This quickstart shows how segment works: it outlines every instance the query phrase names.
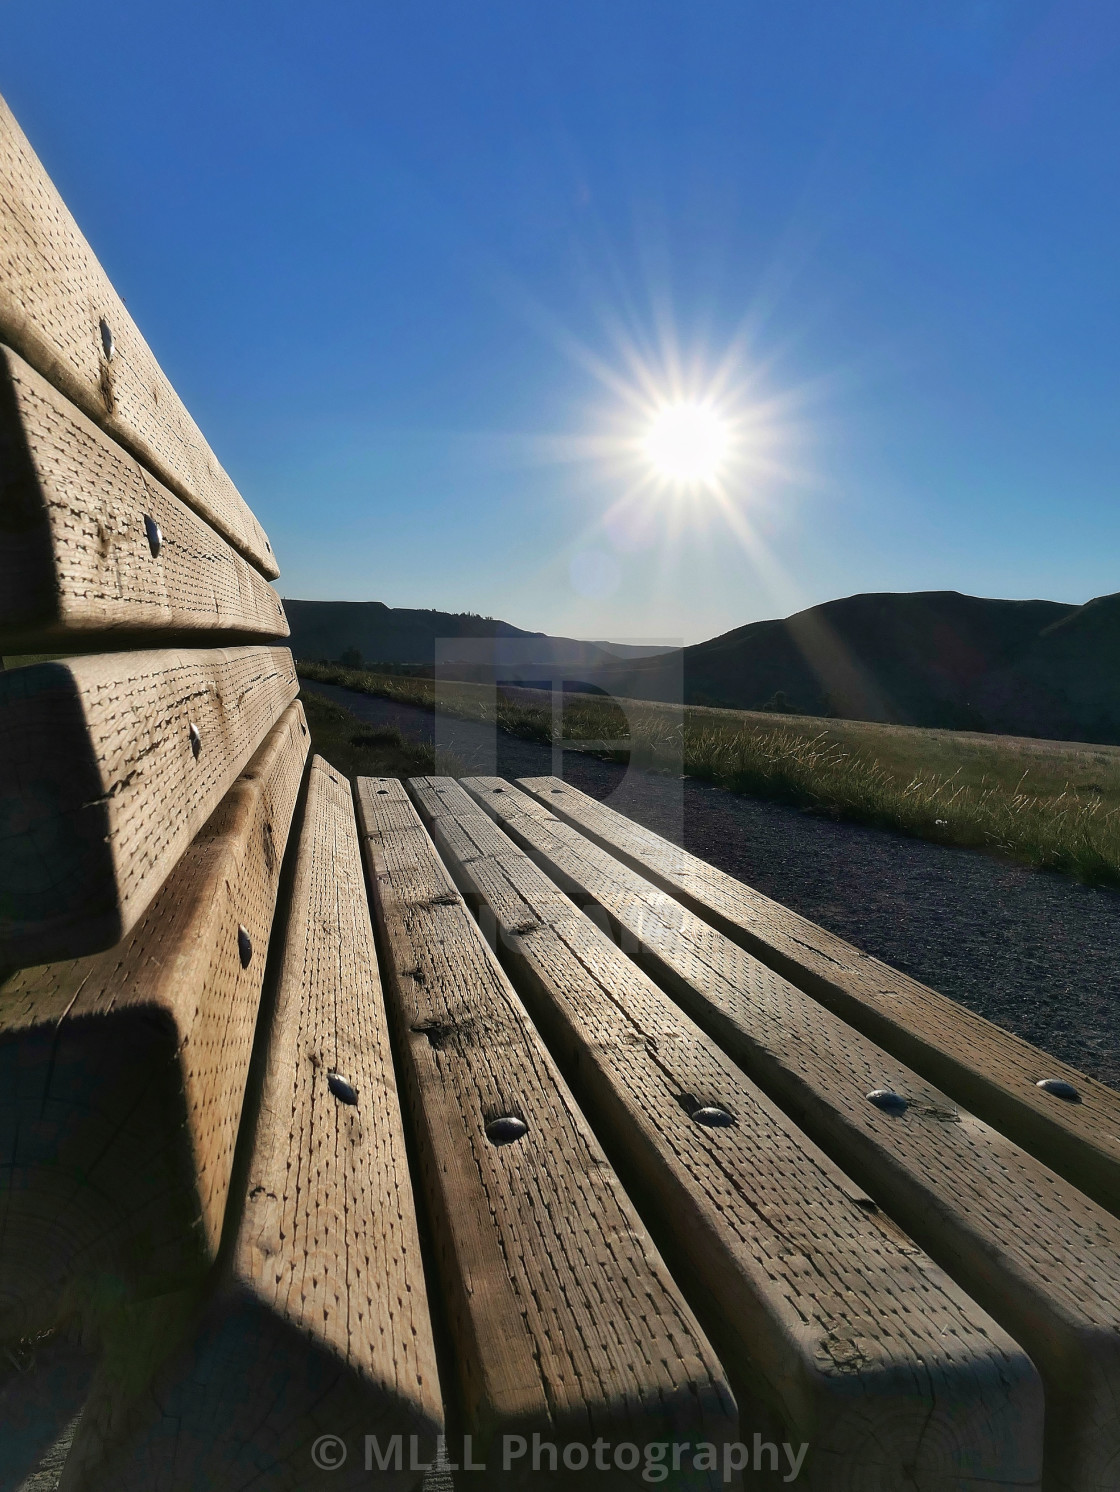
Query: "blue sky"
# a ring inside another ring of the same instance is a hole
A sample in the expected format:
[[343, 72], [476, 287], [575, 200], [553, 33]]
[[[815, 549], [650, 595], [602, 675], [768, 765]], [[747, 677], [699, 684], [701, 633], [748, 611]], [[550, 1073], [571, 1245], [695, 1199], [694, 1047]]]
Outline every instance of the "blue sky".
[[[270, 535], [282, 565], [281, 594], [481, 611], [533, 628], [592, 637], [697, 639], [854, 591], [953, 588], [979, 594], [1078, 601], [1120, 588], [1120, 8], [1106, 0], [939, 0], [934, 4], [586, 0], [435, 3], [79, 3], [0, 0], [0, 87], [172, 379]], [[717, 492], [665, 489], [632, 453], [652, 406], [673, 393], [717, 399], [738, 451]]]

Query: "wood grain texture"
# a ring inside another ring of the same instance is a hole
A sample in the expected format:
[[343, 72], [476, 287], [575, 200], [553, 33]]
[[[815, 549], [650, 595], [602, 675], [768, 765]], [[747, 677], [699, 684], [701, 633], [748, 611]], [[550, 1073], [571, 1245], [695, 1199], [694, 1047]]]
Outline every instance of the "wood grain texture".
[[[223, 469], [167, 379], [8, 108], [0, 98], [0, 337], [89, 417], [130, 450], [154, 474], [218, 530], [268, 578], [279, 572], [265, 533]], [[111, 331], [112, 357], [106, 355], [101, 323]]]
[[294, 666], [286, 648], [243, 648], [106, 654], [30, 666], [0, 674], [0, 964], [10, 967], [87, 954], [114, 944], [128, 931], [298, 690]]
[[[358, 801], [387, 992], [457, 1368], [465, 1426], [483, 1445], [499, 1435], [540, 1433], [550, 1442], [736, 1440], [737, 1415], [722, 1370], [519, 1001], [457, 892], [399, 782], [393, 779], [359, 779]], [[529, 1131], [511, 1143], [495, 1145], [485, 1126], [503, 1116], [518, 1116]], [[553, 1483], [524, 1462], [510, 1467], [509, 1483], [545, 1487]], [[681, 1468], [681, 1488], [717, 1487], [720, 1473]], [[642, 1487], [640, 1469], [594, 1484]], [[496, 1486], [500, 1446], [493, 1444], [487, 1483]]]
[[[0, 1153], [4, 1158], [0, 1212], [0, 1340], [30, 1334], [75, 1311], [96, 1323], [118, 1294], [162, 1294], [192, 1281], [214, 1259], [219, 1243], [268, 947], [278, 878], [309, 742], [301, 705], [290, 705], [125, 941], [96, 956], [19, 971], [0, 986]], [[238, 942], [241, 926], [250, 937], [247, 963]]]
[[[442, 1410], [405, 1142], [349, 783], [319, 757], [313, 759], [279, 958], [277, 996], [236, 1233], [217, 1290], [192, 1341], [169, 1361], [125, 1414], [104, 1381], [82, 1423], [68, 1487], [116, 1492], [184, 1492], [190, 1488], [267, 1486], [273, 1492], [301, 1492], [308, 1487], [404, 1489], [419, 1484], [421, 1474], [409, 1471], [409, 1436], [416, 1436], [419, 1461], [432, 1461]], [[403, 1467], [371, 1476], [362, 1453], [366, 1433], [388, 1448], [393, 1435], [403, 1436]], [[344, 1468], [317, 1472], [310, 1453], [322, 1434], [340, 1435], [350, 1451]], [[355, 1091], [355, 1103], [334, 1096], [329, 1075], [341, 1074]]]
[[[863, 1185], [1029, 1352], [1046, 1382], [1046, 1486], [1086, 1489], [1112, 1485], [1120, 1461], [1120, 1243], [1120, 1222], [1019, 1147], [954, 1104], [947, 1096], [543, 807], [497, 779], [473, 779], [464, 785], [543, 868], [581, 901], [605, 912], [627, 948], [724, 1048], [829, 1154]], [[865, 1095], [887, 1088], [908, 1100], [906, 1113], [891, 1117], [871, 1106]]]
[[[1026, 1353], [902, 1235], [681, 1010], [606, 937], [452, 780], [426, 777], [408, 783], [422, 817], [494, 944], [634, 1196], [737, 1382], [746, 1382], [778, 1410], [788, 1441], [811, 1446], [799, 1483], [821, 1489], [1016, 1487], [1037, 1484], [1041, 1468], [1042, 1387]], [[736, 1119], [733, 1128], [706, 1128], [690, 1116], [704, 1104], [716, 1104]], [[475, 779], [470, 785], [492, 795], [496, 779]]]
[[[277, 638], [289, 635], [283, 608], [271, 586], [227, 542], [17, 355], [0, 345], [0, 650], [12, 654], [122, 646], [122, 640], [160, 644], [159, 632], [171, 641], [200, 633]], [[150, 536], [150, 524], [158, 525], [155, 554]]]
[[[554, 777], [522, 778], [518, 784], [555, 813], [843, 1019], [1116, 1214], [1120, 1216], [1120, 1094], [883, 963]], [[1080, 1092], [1081, 1103], [1066, 1103], [1035, 1086], [1045, 1077], [1064, 1078]]]

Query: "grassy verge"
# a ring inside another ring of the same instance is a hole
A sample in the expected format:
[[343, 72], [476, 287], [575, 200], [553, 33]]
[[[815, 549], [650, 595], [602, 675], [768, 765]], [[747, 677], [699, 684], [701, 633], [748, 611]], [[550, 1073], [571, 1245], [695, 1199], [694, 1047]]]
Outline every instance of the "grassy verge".
[[[627, 700], [627, 716], [615, 701], [581, 694], [565, 701], [564, 738], [619, 742], [619, 754], [654, 770], [681, 771], [731, 789], [940, 842], [987, 850], [1037, 867], [1064, 871], [1090, 883], [1120, 884], [1120, 748], [832, 720], [697, 708], [680, 709]], [[548, 742], [552, 740], [551, 703], [527, 690], [505, 700], [482, 686], [439, 682], [440, 710], [466, 718], [492, 720], [511, 733]], [[340, 667], [300, 664], [305, 676], [432, 709], [436, 690], [431, 680], [380, 676]]]
[[[429, 744], [409, 740], [393, 727], [371, 726], [343, 707], [319, 695], [307, 693], [300, 696], [310, 729], [312, 751], [322, 756], [352, 781], [359, 776], [403, 778], [434, 773], [437, 769], [437, 754]], [[444, 775], [460, 775], [461, 765], [440, 752], [438, 770]]]

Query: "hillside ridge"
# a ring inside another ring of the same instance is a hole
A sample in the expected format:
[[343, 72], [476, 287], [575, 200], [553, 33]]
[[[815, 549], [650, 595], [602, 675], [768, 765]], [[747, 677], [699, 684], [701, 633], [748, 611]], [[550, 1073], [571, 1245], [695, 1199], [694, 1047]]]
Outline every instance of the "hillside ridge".
[[498, 620], [461, 614], [394, 609], [380, 603], [286, 602], [297, 657], [339, 659], [345, 647], [359, 649], [365, 662], [431, 664], [441, 637], [441, 667], [465, 676], [540, 683], [543, 669], [617, 695], [655, 700], [681, 699], [687, 703], [888, 722], [905, 725], [1120, 743], [1120, 594], [1097, 597], [1082, 605], [1037, 599], [1011, 601], [947, 591], [861, 593], [812, 606], [785, 618], [757, 620], [681, 650], [645, 650], [530, 633]]

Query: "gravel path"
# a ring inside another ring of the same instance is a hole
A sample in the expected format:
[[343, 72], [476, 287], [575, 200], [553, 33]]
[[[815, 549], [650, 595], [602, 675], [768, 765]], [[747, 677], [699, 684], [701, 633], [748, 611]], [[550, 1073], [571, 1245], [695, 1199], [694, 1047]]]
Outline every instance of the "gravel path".
[[[574, 753], [564, 754], [564, 779], [615, 808], [860, 947], [1104, 1082], [1120, 1089], [1120, 892], [1083, 887], [1069, 878], [1008, 865], [977, 852], [946, 847], [737, 795], [692, 779], [677, 782]], [[449, 722], [456, 754], [476, 770], [512, 777], [552, 772], [551, 748], [498, 733], [497, 742], [487, 726]], [[301, 687], [328, 695], [365, 720], [395, 724], [406, 736], [432, 741], [432, 715], [421, 709], [305, 681]]]

